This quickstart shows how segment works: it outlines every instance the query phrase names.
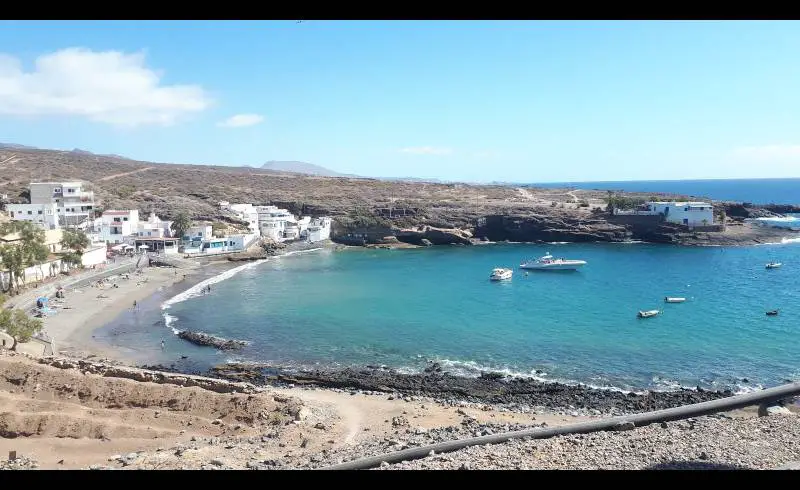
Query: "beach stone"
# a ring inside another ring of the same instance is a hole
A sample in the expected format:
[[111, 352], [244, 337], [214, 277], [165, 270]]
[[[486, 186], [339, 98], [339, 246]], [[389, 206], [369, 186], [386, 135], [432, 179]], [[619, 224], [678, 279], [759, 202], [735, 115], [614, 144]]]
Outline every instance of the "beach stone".
[[758, 409], [758, 413], [759, 417], [763, 417], [773, 415], [795, 415], [790, 410], [782, 406], [777, 405], [769, 406], [761, 405]]
[[401, 427], [408, 426], [410, 425], [408, 419], [404, 416], [396, 416], [391, 419], [391, 423], [393, 427]]
[[326, 428], [326, 426], [321, 422], [319, 422], [314, 425], [314, 428], [321, 430], [325, 430]]
[[211, 464], [215, 466], [223, 466], [226, 464], [221, 459], [217, 459], [215, 458], [210, 461]]
[[626, 431], [635, 429], [636, 425], [632, 422], [622, 422], [614, 426], [613, 430], [618, 431]]

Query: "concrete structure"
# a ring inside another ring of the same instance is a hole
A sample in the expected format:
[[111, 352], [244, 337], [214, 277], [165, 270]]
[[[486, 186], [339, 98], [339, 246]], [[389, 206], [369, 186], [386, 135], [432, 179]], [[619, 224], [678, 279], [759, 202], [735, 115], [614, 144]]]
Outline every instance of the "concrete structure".
[[81, 262], [84, 267], [93, 267], [99, 265], [105, 265], [107, 260], [107, 248], [105, 244], [93, 244], [90, 248], [84, 251], [81, 257]]
[[104, 212], [99, 220], [99, 228], [98, 233], [100, 241], [111, 244], [116, 244], [125, 243], [126, 239], [135, 235], [139, 227], [139, 215], [138, 210], [109, 210]]
[[180, 239], [172, 237], [158, 237], [138, 236], [133, 239], [133, 244], [135, 248], [136, 252], [146, 252], [160, 254], [177, 254], [179, 251], [179, 245]]
[[220, 207], [227, 210], [236, 215], [238, 219], [247, 222], [250, 233], [260, 235], [259, 222], [259, 216], [256, 207], [251, 204], [231, 204], [226, 201], [220, 202]]
[[18, 221], [29, 221], [38, 224], [47, 230], [54, 230], [59, 228], [60, 221], [56, 203], [49, 203], [47, 204], [9, 204], [6, 206], [10, 219]]
[[[45, 230], [45, 244], [48, 248], [51, 254], [44, 263], [26, 268], [20, 278], [23, 283], [28, 283], [32, 281], [39, 281], [49, 277], [55, 277], [67, 270], [67, 265], [62, 263], [61, 259], [53, 254], [61, 251], [62, 230]], [[10, 283], [10, 274], [7, 269], [0, 266], [0, 290], [4, 291], [8, 290]], [[22, 240], [18, 233], [0, 236], [0, 244], [9, 245], [17, 244]]]
[[279, 208], [271, 206], [257, 206], [256, 209], [258, 214], [261, 236], [278, 241], [286, 239], [285, 231], [287, 223], [297, 223], [296, 219], [288, 210]]
[[713, 205], [709, 203], [701, 202], [651, 201], [646, 203], [638, 209], [632, 210], [615, 210], [614, 214], [622, 216], [630, 215], [647, 216], [663, 216], [665, 221], [673, 223], [682, 224], [691, 227], [713, 225], [714, 221], [713, 210]]
[[200, 242], [211, 239], [213, 236], [213, 227], [209, 224], [201, 224], [190, 227], [184, 234], [181, 238], [185, 242]]
[[245, 250], [260, 238], [260, 235], [252, 234], [243, 234], [239, 235], [233, 235], [220, 238], [212, 237], [201, 242], [192, 241], [191, 246], [184, 247], [184, 252], [188, 255], [228, 253], [240, 252]]
[[135, 236], [137, 239], [142, 238], [173, 238], [171, 229], [172, 221], [162, 220], [153, 213], [151, 213], [146, 221], [140, 221], [135, 230]]
[[33, 183], [29, 184], [31, 204], [55, 204], [57, 209], [61, 226], [75, 226], [93, 218], [95, 205], [93, 192], [85, 190], [82, 182], [51, 182]]
[[330, 239], [331, 229], [331, 218], [325, 217], [312, 219], [308, 226], [306, 238], [308, 242], [316, 242]]

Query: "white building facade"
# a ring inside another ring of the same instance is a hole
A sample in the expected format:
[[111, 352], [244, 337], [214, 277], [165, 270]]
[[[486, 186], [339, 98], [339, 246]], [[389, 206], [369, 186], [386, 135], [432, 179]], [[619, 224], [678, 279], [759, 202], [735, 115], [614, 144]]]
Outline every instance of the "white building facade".
[[239, 219], [248, 223], [248, 228], [250, 233], [260, 235], [259, 220], [259, 215], [256, 207], [251, 204], [231, 204], [224, 201], [219, 204], [224, 209], [226, 209], [236, 215]]
[[99, 226], [99, 237], [101, 241], [112, 244], [116, 244], [125, 243], [127, 239], [135, 235], [139, 225], [139, 215], [138, 210], [107, 210], [101, 215]]
[[647, 202], [648, 210], [656, 214], [663, 214], [666, 221], [692, 227], [699, 226], [706, 226], [714, 224], [713, 204], [702, 202]]
[[331, 229], [331, 218], [325, 217], [312, 219], [307, 228], [307, 240], [310, 242], [316, 242], [330, 239]]
[[46, 204], [11, 204], [5, 205], [11, 219], [19, 221], [29, 221], [38, 224], [47, 230], [54, 230], [59, 228], [60, 222], [57, 207], [55, 203], [50, 203]]
[[61, 226], [75, 226], [93, 218], [95, 205], [94, 196], [92, 191], [85, 190], [82, 182], [76, 181], [72, 182], [51, 182], [31, 183], [29, 187], [31, 204], [55, 204]]
[[153, 213], [150, 213], [146, 221], [139, 221], [139, 223], [135, 230], [135, 234], [136, 238], [168, 238], [172, 237], [172, 233], [171, 229], [172, 221], [162, 220]]

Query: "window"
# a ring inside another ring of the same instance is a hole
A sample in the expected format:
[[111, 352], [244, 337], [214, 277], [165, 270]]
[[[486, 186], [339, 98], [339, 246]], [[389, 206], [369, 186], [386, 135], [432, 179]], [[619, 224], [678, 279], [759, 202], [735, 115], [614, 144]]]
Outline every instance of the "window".
[[123, 217], [123, 221], [127, 221], [126, 222], [128, 221], [128, 217]]
[[43, 215], [42, 210], [38, 210], [37, 213], [38, 215], [42, 215], [42, 213]]
[[28, 210], [27, 213], [28, 215], [32, 215], [32, 211], [30, 210]]
[[14, 211], [10, 211], [10, 217], [13, 218], [14, 218]]
[[75, 189], [71, 188], [67, 189], [67, 192], [70, 193], [74, 193], [75, 191]]
[[113, 218], [113, 221], [117, 223], [121, 222], [121, 219], [117, 217], [118, 218]]

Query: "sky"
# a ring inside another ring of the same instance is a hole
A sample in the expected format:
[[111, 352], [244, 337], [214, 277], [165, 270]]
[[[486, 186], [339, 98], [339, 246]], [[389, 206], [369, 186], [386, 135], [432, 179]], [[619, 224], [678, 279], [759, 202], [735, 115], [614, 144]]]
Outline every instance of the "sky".
[[0, 142], [67, 150], [75, 148], [155, 162], [259, 166], [269, 160], [302, 160], [344, 173], [378, 177], [412, 177], [479, 182], [555, 182], [721, 178], [800, 177], [800, 24], [795, 21], [344, 21], [0, 21]]

